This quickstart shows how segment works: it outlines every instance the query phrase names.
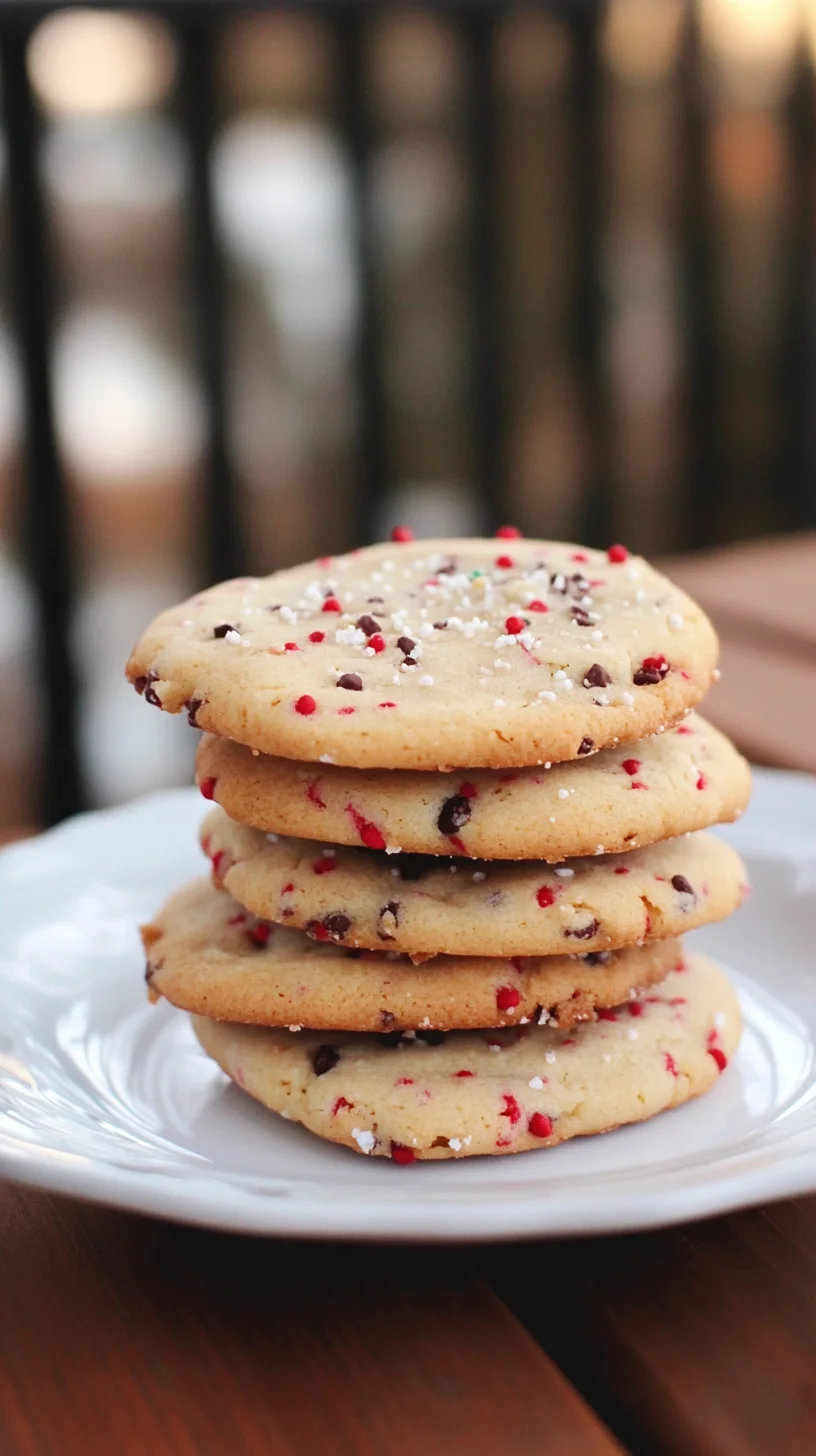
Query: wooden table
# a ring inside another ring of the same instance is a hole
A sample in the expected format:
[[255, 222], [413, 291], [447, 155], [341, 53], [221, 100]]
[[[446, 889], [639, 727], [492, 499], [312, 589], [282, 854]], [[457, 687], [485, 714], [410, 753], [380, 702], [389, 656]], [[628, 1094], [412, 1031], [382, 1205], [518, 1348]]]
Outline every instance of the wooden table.
[[[217, 1234], [160, 1223], [7, 1186], [0, 1190], [0, 1456], [342, 1456], [609, 1456], [616, 1451], [684, 1456], [814, 1456], [816, 1439], [816, 1199], [797, 1200], [673, 1230], [599, 1239], [452, 1249], [312, 1245]], [[711, 715], [762, 761], [816, 769], [816, 537], [673, 564], [674, 573], [710, 607], [722, 630], [724, 677], [711, 699]]]

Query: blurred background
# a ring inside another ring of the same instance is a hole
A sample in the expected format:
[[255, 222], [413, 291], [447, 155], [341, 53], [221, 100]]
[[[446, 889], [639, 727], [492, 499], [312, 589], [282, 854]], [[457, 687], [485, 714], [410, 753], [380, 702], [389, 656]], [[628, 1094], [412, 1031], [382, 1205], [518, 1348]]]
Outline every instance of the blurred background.
[[816, 104], [816, 0], [577, 0], [559, 5], [460, 4], [438, 10], [366, 3], [253, 8], [179, 3], [155, 11], [0, 7], [0, 86], [4, 119], [0, 179], [0, 831], [188, 779], [193, 746], [187, 725], [147, 711], [121, 676], [131, 642], [154, 612], [216, 576], [273, 568], [378, 537], [400, 519], [423, 535], [491, 530], [508, 519], [528, 533], [626, 544], [656, 555], [816, 525]]

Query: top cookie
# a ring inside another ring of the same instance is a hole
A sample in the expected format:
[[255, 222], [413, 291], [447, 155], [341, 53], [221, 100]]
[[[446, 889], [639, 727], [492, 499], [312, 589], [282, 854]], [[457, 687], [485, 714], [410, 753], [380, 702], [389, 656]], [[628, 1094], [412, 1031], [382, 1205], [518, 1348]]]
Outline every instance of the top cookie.
[[380, 545], [263, 577], [226, 582], [160, 615], [142, 636], [128, 663], [127, 676], [148, 701], [173, 713], [185, 708], [193, 724], [271, 755], [359, 767], [434, 769], [520, 766], [571, 759], [651, 733], [676, 720], [704, 696], [718, 660], [716, 635], [700, 607], [643, 561], [613, 547], [608, 554], [561, 543], [475, 539]]

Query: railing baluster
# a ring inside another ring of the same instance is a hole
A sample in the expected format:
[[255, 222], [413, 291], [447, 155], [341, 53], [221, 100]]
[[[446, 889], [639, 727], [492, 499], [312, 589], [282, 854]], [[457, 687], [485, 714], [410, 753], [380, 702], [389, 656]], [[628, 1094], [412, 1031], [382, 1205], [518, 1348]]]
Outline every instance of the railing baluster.
[[502, 309], [500, 251], [499, 145], [495, 47], [497, 15], [493, 11], [473, 8], [461, 22], [460, 29], [465, 66], [464, 136], [468, 210], [466, 224], [467, 356], [471, 454], [470, 476], [484, 531], [492, 532], [507, 514], [507, 476], [503, 314]]
[[567, 14], [572, 42], [569, 104], [571, 137], [572, 237], [574, 269], [572, 327], [585, 456], [582, 495], [578, 514], [580, 539], [594, 545], [607, 545], [613, 526], [612, 495], [613, 476], [610, 445], [610, 411], [603, 353], [605, 320], [602, 256], [604, 231], [603, 76], [599, 50], [599, 29], [602, 7], [596, 4], [578, 6]]
[[377, 245], [371, 195], [370, 168], [374, 145], [367, 66], [368, 23], [364, 7], [357, 4], [333, 9], [336, 71], [335, 110], [338, 128], [349, 160], [352, 210], [352, 240], [358, 297], [353, 359], [356, 399], [355, 484], [352, 513], [353, 545], [365, 544], [374, 539], [386, 494], [392, 482], [387, 403], [383, 363], [383, 332], [380, 308]]
[[218, 127], [217, 62], [221, 30], [218, 19], [197, 10], [179, 19], [176, 31], [180, 60], [179, 91], [180, 110], [188, 156], [186, 251], [195, 361], [204, 397], [207, 431], [201, 485], [201, 503], [205, 526], [202, 567], [207, 582], [233, 577], [245, 570], [245, 555], [240, 506], [229, 448], [226, 379], [226, 361], [228, 352], [227, 289], [223, 259], [215, 220], [210, 158]]
[[44, 823], [53, 823], [82, 808], [83, 794], [77, 742], [76, 681], [69, 648], [73, 596], [69, 505], [57, 448], [50, 374], [50, 333], [53, 316], [52, 263], [38, 161], [39, 117], [27, 74], [26, 58], [29, 27], [7, 18], [0, 32], [2, 110], [6, 144], [9, 209], [9, 245], [14, 318], [24, 387], [24, 442], [23, 545], [36, 606], [36, 654], [42, 725], [42, 767], [39, 779], [39, 814]]

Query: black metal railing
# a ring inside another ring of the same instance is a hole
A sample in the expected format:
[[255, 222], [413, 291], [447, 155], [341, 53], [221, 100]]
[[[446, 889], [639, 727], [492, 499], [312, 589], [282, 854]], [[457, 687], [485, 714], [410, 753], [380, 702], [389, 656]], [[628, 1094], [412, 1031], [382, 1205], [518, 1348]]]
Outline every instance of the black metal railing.
[[[0, 4], [0, 56], [9, 202], [9, 250], [15, 325], [24, 386], [24, 551], [37, 606], [38, 671], [43, 692], [42, 820], [53, 823], [82, 805], [83, 791], [76, 732], [76, 683], [69, 649], [74, 552], [50, 386], [53, 261], [37, 157], [39, 120], [26, 66], [27, 41], [37, 21], [53, 6]], [[209, 156], [220, 123], [216, 65], [223, 26], [236, 15], [233, 5], [177, 2], [153, 7], [173, 32], [179, 55], [178, 111], [189, 158], [186, 225], [186, 278], [197, 368], [207, 415], [207, 442], [200, 483], [203, 531], [200, 578], [216, 579], [243, 569], [245, 531], [230, 458], [226, 382], [228, 291], [213, 204]], [[495, 31], [508, 6], [464, 0], [439, 12], [456, 31], [465, 77], [461, 137], [468, 198], [465, 263], [470, 479], [484, 528], [492, 531], [509, 512], [507, 356]], [[682, 127], [679, 239], [684, 384], [682, 537], [676, 545], [696, 547], [720, 540], [734, 481], [729, 479], [723, 445], [722, 354], [715, 298], [717, 260], [707, 155], [707, 120], [695, 7], [689, 6], [678, 84]], [[610, 440], [611, 407], [604, 353], [604, 293], [601, 250], [604, 198], [602, 79], [598, 37], [604, 6], [591, 0], [547, 5], [570, 31], [571, 53], [567, 108], [574, 250], [569, 331], [585, 446], [579, 517], [584, 539], [607, 542], [616, 520]], [[370, 165], [375, 145], [367, 64], [367, 27], [383, 8], [366, 0], [307, 6], [332, 31], [336, 61], [334, 118], [351, 165], [358, 303], [354, 365], [357, 396], [356, 495], [349, 533], [364, 542], [393, 476], [383, 357], [382, 280], [370, 194]], [[816, 237], [816, 132], [812, 68], [802, 60], [786, 117], [791, 201], [777, 376], [782, 425], [767, 487], [778, 499], [773, 524], [785, 529], [816, 525], [816, 331], [814, 324]]]

